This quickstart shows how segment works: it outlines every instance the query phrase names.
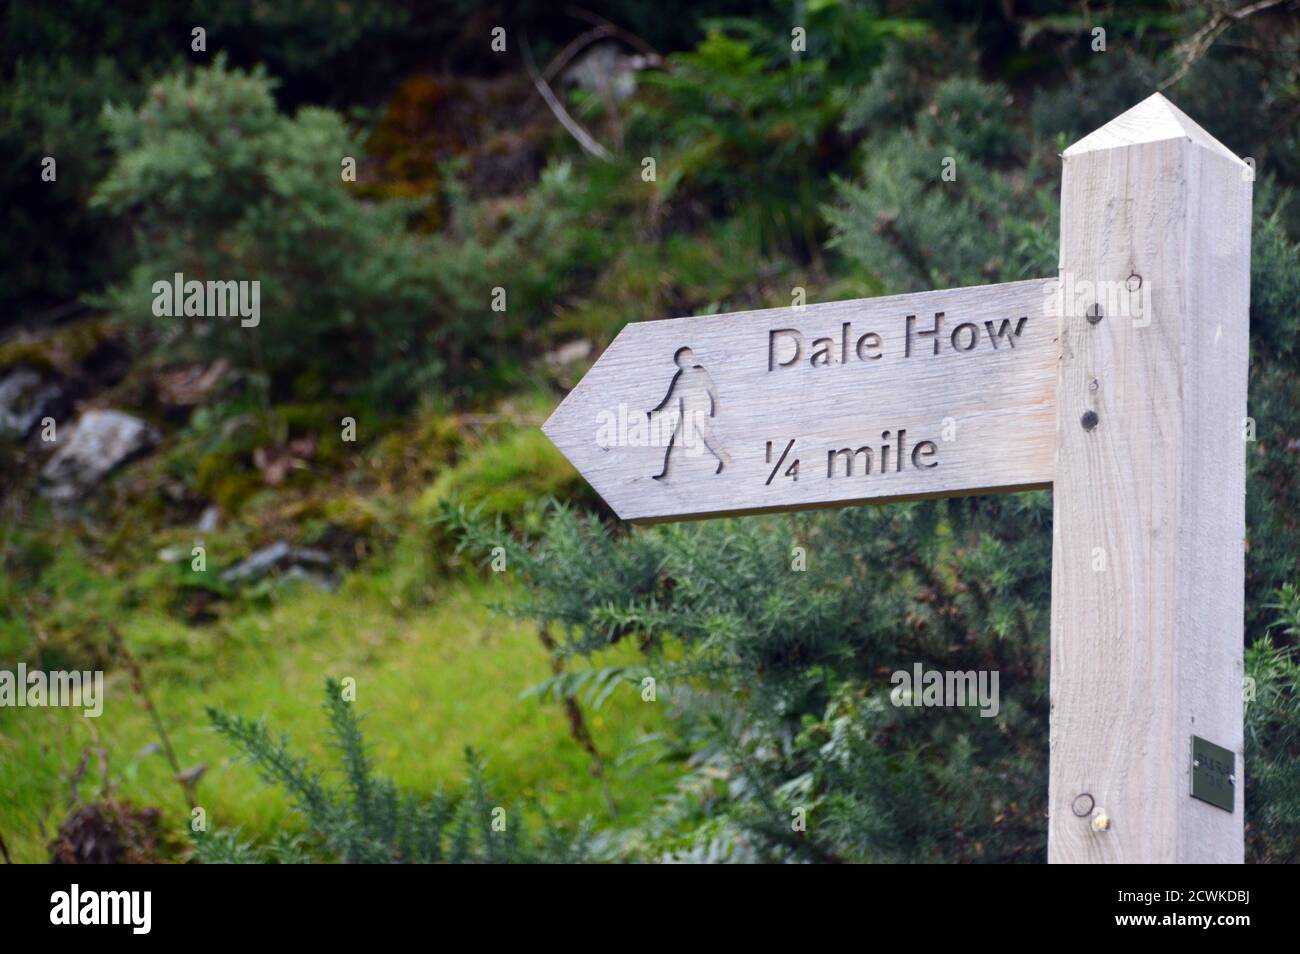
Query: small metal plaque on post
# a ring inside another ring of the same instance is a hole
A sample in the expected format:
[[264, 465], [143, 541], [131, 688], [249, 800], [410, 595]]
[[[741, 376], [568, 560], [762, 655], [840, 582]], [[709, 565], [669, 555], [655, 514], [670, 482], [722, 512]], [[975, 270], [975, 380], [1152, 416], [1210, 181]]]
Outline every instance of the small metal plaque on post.
[[1234, 752], [1199, 737], [1192, 735], [1192, 773], [1191, 796], [1232, 813], [1234, 807], [1235, 769]]

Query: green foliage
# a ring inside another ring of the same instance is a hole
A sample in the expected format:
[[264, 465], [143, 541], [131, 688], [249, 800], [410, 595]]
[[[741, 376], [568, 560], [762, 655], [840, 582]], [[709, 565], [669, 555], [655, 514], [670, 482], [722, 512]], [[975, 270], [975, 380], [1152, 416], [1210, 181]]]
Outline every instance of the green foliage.
[[[812, 150], [829, 117], [822, 97], [811, 92], [801, 96], [796, 80], [806, 78], [793, 67], [778, 66], [770, 57], [755, 50], [749, 42], [714, 31], [692, 51], [674, 56], [671, 70], [646, 76], [645, 85], [663, 93], [661, 101], [648, 103], [641, 120], [659, 127], [680, 154], [679, 162], [669, 163], [659, 187], [661, 195], [668, 196], [683, 179], [700, 191], [723, 190], [719, 198], [730, 205], [743, 192], [769, 197], [775, 185], [778, 196], [789, 193], [781, 174], [801, 163], [811, 166]], [[808, 67], [809, 86], [824, 72], [824, 63]]]
[[[335, 381], [362, 378], [375, 393], [406, 396], [421, 385], [431, 367], [427, 328], [434, 290], [425, 241], [404, 231], [407, 208], [395, 203], [370, 204], [353, 199], [341, 178], [340, 157], [358, 155], [339, 116], [327, 110], [305, 107], [292, 119], [277, 112], [265, 72], [229, 70], [219, 56], [213, 67], [171, 77], [154, 86], [139, 109], [112, 108], [105, 114], [116, 159], [93, 203], [116, 213], [131, 212], [138, 260], [127, 281], [107, 298], [117, 313], [145, 328], [175, 327], [177, 344], [203, 353], [224, 355], [238, 366], [283, 379], [312, 369]], [[154, 317], [155, 281], [169, 282], [176, 271], [196, 280], [260, 280], [261, 324], [246, 329], [236, 319]], [[342, 353], [351, 356], [347, 365], [333, 359]]]
[[[685, 709], [691, 730], [701, 732], [710, 771], [728, 780], [728, 794], [711, 811], [744, 835], [748, 850], [765, 860], [1029, 860], [1041, 855], [1046, 788], [1047, 618], [1050, 504], [1045, 493], [983, 501], [978, 508], [965, 501], [673, 526], [616, 538], [596, 521], [559, 508], [540, 546], [508, 545], [507, 563], [531, 585], [514, 610], [564, 632], [563, 652], [586, 655], [627, 638], [636, 640], [661, 688]], [[987, 720], [966, 710], [910, 710], [889, 705], [889, 674], [921, 660], [928, 667], [1001, 671], [1002, 713]], [[469, 547], [484, 552], [502, 538], [488, 526], [469, 521], [464, 529]], [[808, 832], [792, 831], [791, 811], [808, 811]], [[699, 821], [699, 838], [716, 837], [718, 817]], [[807, 571], [790, 569], [795, 545], [807, 551]], [[952, 538], [967, 542], [960, 550], [947, 548]]]
[[[602, 227], [585, 223], [602, 196], [562, 162], [547, 169], [534, 193], [509, 208], [473, 202], [449, 175], [450, 226], [443, 234], [421, 235], [407, 227], [417, 205], [409, 200], [361, 201], [340, 178], [340, 158], [361, 155], [338, 114], [306, 107], [292, 118], [277, 112], [265, 72], [230, 70], [219, 56], [213, 67], [164, 79], [137, 110], [111, 109], [106, 116], [117, 161], [96, 192], [94, 204], [132, 218], [138, 261], [127, 280], [105, 299], [117, 313], [145, 329], [176, 326], [172, 344], [181, 353], [220, 354], [258, 379], [273, 379], [282, 394], [288, 381], [326, 381], [336, 390], [356, 390], [391, 407], [438, 383], [458, 397], [492, 391], [520, 381], [519, 366], [536, 356], [537, 331], [550, 319], [555, 301], [583, 274], [591, 274], [609, 253]], [[262, 323], [247, 329], [236, 319], [154, 317], [155, 281], [169, 282], [176, 271], [194, 280], [260, 280]]]
[[684, 206], [704, 202], [712, 213], [746, 220], [764, 252], [779, 250], [795, 257], [817, 255], [822, 226], [816, 182], [846, 154], [833, 140], [841, 87], [867, 75], [890, 38], [923, 34], [925, 27], [917, 22], [877, 17], [849, 4], [821, 3], [811, 10], [805, 38], [811, 49], [794, 54], [789, 29], [739, 18], [711, 20], [709, 32], [695, 49], [671, 56], [668, 71], [646, 73], [641, 81], [647, 95], [639, 100], [630, 118], [628, 135], [634, 149], [657, 158], [656, 198]]
[[588, 850], [585, 832], [572, 836], [548, 824], [539, 837], [531, 836], [518, 814], [507, 813], [490, 793], [482, 761], [472, 750], [466, 749], [467, 779], [462, 789], [454, 792], [437, 791], [427, 797], [401, 792], [390, 780], [376, 774], [353, 704], [345, 700], [343, 685], [332, 678], [325, 685], [325, 704], [331, 746], [337, 754], [342, 783], [331, 787], [320, 772], [291, 750], [287, 738], [273, 736], [263, 723], [209, 709], [211, 724], [252, 763], [265, 783], [283, 788], [307, 827], [305, 838], [282, 838], [260, 849], [229, 832], [195, 833], [198, 859], [210, 863], [303, 863], [314, 861], [361, 863], [567, 863], [583, 860]]
[[1279, 593], [1279, 601], [1271, 607], [1280, 613], [1275, 629], [1286, 644], [1281, 646], [1268, 636], [1257, 641], [1246, 653], [1246, 674], [1253, 681], [1254, 699], [1248, 698], [1246, 709], [1246, 801], [1248, 808], [1247, 840], [1251, 857], [1260, 862], [1289, 863], [1300, 861], [1300, 730], [1300, 666], [1295, 659], [1296, 641], [1300, 636], [1300, 585], [1286, 584]]
[[421, 497], [417, 510], [428, 517], [438, 514], [444, 502], [455, 502], [479, 511], [488, 519], [501, 519], [517, 529], [540, 529], [536, 517], [540, 502], [552, 497], [570, 498], [584, 495], [584, 486], [577, 473], [538, 428], [526, 427], [512, 432], [501, 439], [485, 444], [474, 453], [467, 455], [455, 466], [444, 469]]
[[1294, 365], [1300, 353], [1300, 314], [1294, 306], [1300, 299], [1300, 243], [1287, 232], [1285, 222], [1288, 207], [1294, 203], [1294, 192], [1278, 190], [1274, 180], [1268, 179], [1257, 184], [1255, 192], [1255, 219], [1253, 225], [1251, 259], [1251, 329], [1257, 357], [1270, 363], [1279, 362]]
[[[306, 91], [331, 99], [350, 99], [369, 84], [387, 79], [413, 58], [411, 49], [394, 41], [416, 29], [443, 42], [459, 28], [448, 18], [428, 18], [411, 0], [378, 0], [355, 8], [309, 0], [273, 4], [227, 3], [222, 0], [199, 0], [183, 4], [149, 3], [126, 6], [89, 0], [64, 0], [58, 3], [9, 3], [0, 10], [0, 153], [7, 159], [0, 171], [0, 194], [6, 199], [6, 228], [0, 238], [0, 300], [17, 306], [15, 315], [0, 315], [1, 323], [27, 310], [62, 304], [117, 278], [127, 265], [116, 229], [88, 209], [87, 201], [110, 163], [100, 118], [104, 103], [136, 99], [152, 78], [175, 69], [187, 58], [206, 62], [212, 53], [190, 50], [191, 30], [200, 23], [208, 30], [208, 51], [226, 50], [236, 63], [268, 63], [276, 75], [289, 79], [297, 102]], [[57, 159], [58, 179], [52, 183], [41, 180], [41, 160], [48, 155]]]
[[[38, 306], [75, 297], [83, 289], [114, 277], [121, 256], [107, 244], [100, 255], [85, 255], [85, 248], [99, 244], [103, 227], [86, 206], [94, 185], [106, 168], [98, 119], [105, 97], [126, 95], [133, 88], [113, 61], [104, 56], [88, 63], [71, 60], [17, 61], [11, 80], [0, 84], [0, 153], [7, 158], [0, 172], [0, 194], [6, 197], [6, 226], [0, 238], [0, 301]], [[47, 156], [55, 161], [53, 183], [42, 180]]]
[[[914, 110], [911, 127], [894, 125], [891, 134], [877, 138], [865, 155], [860, 181], [837, 183], [838, 203], [828, 211], [835, 233], [833, 244], [868, 276], [888, 277], [884, 290], [898, 292], [978, 284], [1050, 274], [1056, 258], [1056, 179], [1045, 174], [1033, 150], [1016, 150], [1006, 88], [965, 78], [952, 78], [939, 85], [930, 101]], [[1005, 169], [1013, 157], [1028, 166], [1012, 176]], [[865, 122], [866, 108], [860, 102], [858, 122]]]
[[[535, 358], [538, 332], [551, 318], [553, 305], [605, 262], [610, 252], [598, 207], [607, 194], [601, 183], [577, 176], [569, 163], [559, 162], [545, 169], [535, 190], [503, 215], [489, 206], [472, 204], [462, 188], [452, 185], [449, 196], [452, 212], [450, 228], [432, 239], [430, 254], [434, 255], [437, 294], [433, 305], [441, 321], [436, 336], [438, 352], [450, 366], [452, 382], [457, 385], [472, 384], [476, 392], [490, 391], [494, 384], [520, 383], [519, 373], [502, 373], [526, 358]], [[504, 290], [503, 307], [493, 307], [496, 288]]]
[[[654, 818], [615, 839], [628, 856], [689, 860], [1013, 862], [1043, 860], [1045, 839], [1050, 504], [1047, 494], [1028, 495], [675, 526], [616, 537], [597, 520], [557, 507], [537, 546], [507, 543], [507, 562], [530, 586], [511, 611], [560, 629], [566, 655], [587, 656], [619, 641], [635, 640], [646, 665], [575, 669], [537, 691], [605, 699], [650, 673], [681, 714], [672, 745], [690, 756], [692, 771]], [[1296, 822], [1300, 793], [1300, 672], [1290, 651], [1263, 638], [1249, 651], [1247, 671], [1257, 682], [1257, 698], [1248, 707], [1247, 798], [1251, 861], [1300, 859]], [[994, 719], [969, 709], [912, 709], [891, 704], [891, 674], [918, 663], [928, 669], [997, 671], [1000, 679], [1000, 711]], [[498, 530], [460, 515], [465, 545], [482, 554], [504, 540]], [[1300, 634], [1300, 591], [1288, 586], [1281, 592], [1281, 634], [1290, 641]], [[790, 569], [795, 545], [806, 549], [807, 571]], [[792, 829], [794, 810], [806, 811], [807, 831]]]
[[1300, 482], [1296, 478], [1295, 435], [1300, 432], [1300, 246], [1284, 227], [1287, 206], [1293, 204], [1293, 193], [1278, 191], [1269, 180], [1257, 184], [1252, 240], [1251, 315], [1251, 371], [1248, 411], [1254, 422], [1256, 441], [1248, 444], [1247, 463], [1247, 618], [1250, 635], [1261, 636], [1272, 620], [1267, 609], [1268, 595], [1296, 578], [1300, 539]]

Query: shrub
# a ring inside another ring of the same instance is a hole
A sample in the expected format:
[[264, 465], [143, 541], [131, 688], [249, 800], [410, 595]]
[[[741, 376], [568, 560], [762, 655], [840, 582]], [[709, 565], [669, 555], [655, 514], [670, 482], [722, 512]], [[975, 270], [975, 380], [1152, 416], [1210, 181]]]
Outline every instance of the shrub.
[[[552, 319], [556, 302], [583, 286], [612, 253], [597, 206], [607, 194], [603, 184], [577, 174], [570, 163], [558, 162], [544, 169], [538, 186], [524, 199], [501, 205], [487, 202], [474, 205], [460, 186], [449, 185], [451, 215], [447, 231], [431, 238], [439, 321], [435, 333], [438, 351], [448, 365], [447, 382], [459, 392], [472, 383], [480, 391], [522, 383], [518, 367], [535, 356], [543, 339], [538, 332]], [[498, 288], [501, 292], [500, 306], [493, 307]]]
[[[7, 158], [0, 175], [0, 194], [6, 198], [6, 227], [0, 237], [0, 300], [17, 305], [14, 318], [23, 307], [40, 307], [73, 299], [85, 289], [115, 277], [123, 265], [119, 251], [106, 241], [105, 228], [85, 207], [93, 185], [104, 174], [103, 136], [97, 121], [106, 96], [124, 96], [134, 87], [108, 57], [90, 60], [18, 61], [8, 82], [0, 81], [0, 150]], [[55, 181], [43, 181], [45, 158], [54, 159]], [[0, 324], [10, 319], [8, 306]], [[85, 254], [90, 247], [99, 254]]]
[[[478, 553], [506, 544], [508, 565], [529, 584], [515, 611], [561, 630], [565, 654], [589, 654], [623, 639], [635, 639], [659, 688], [687, 713], [680, 730], [700, 769], [722, 782], [709, 810], [670, 836], [675, 851], [694, 836], [713, 838], [720, 822], [743, 834], [748, 850], [762, 861], [1013, 861], [1039, 858], [1045, 836], [1048, 596], [1050, 585], [1050, 499], [1042, 492], [991, 500], [976, 508], [959, 501], [678, 525], [618, 536], [564, 508], [553, 513], [544, 542], [533, 549], [504, 539], [491, 527], [470, 523], [467, 540]], [[1001, 671], [1002, 709], [996, 720], [958, 709], [918, 711], [889, 705], [890, 674], [920, 660], [930, 668]], [[790, 571], [792, 546], [807, 550], [806, 572]], [[791, 811], [807, 810], [807, 832], [792, 831]], [[945, 547], [949, 538], [970, 542], [959, 551]]]
[[[838, 203], [828, 211], [835, 232], [833, 244], [866, 276], [885, 281], [883, 291], [898, 292], [978, 284], [1050, 275], [1056, 259], [1056, 176], [1045, 174], [1034, 151], [1025, 149], [1015, 156], [1008, 126], [1010, 112], [1004, 87], [958, 77], [943, 82], [932, 93], [932, 102], [918, 107], [909, 126], [895, 126], [892, 134], [875, 139], [863, 160], [860, 180], [837, 184]], [[1015, 157], [1029, 167], [1012, 176], [1006, 167]], [[945, 180], [941, 173], [950, 168], [956, 177]]]
[[[291, 118], [276, 111], [271, 82], [262, 70], [231, 70], [220, 56], [212, 67], [172, 76], [155, 85], [139, 108], [108, 108], [105, 118], [116, 161], [96, 192], [93, 205], [131, 217], [137, 261], [126, 281], [105, 298], [117, 313], [138, 327], [161, 330], [176, 349], [226, 356], [235, 365], [281, 382], [311, 370], [339, 384], [360, 384], [378, 395], [406, 397], [414, 393], [435, 371], [428, 334], [435, 290], [428, 241], [406, 232], [407, 204], [359, 202], [340, 176], [343, 158], [359, 156], [339, 115], [326, 109], [304, 108]], [[154, 317], [154, 282], [170, 282], [177, 271], [189, 280], [260, 281], [261, 323], [243, 328], [237, 319]]]
[[[622, 639], [635, 640], [659, 689], [678, 709], [676, 749], [689, 753], [694, 772], [641, 830], [622, 832], [621, 843], [653, 856], [790, 861], [983, 862], [1041, 861], [1045, 856], [1049, 698], [1047, 689], [1050, 570], [1050, 497], [1034, 494], [679, 525], [616, 536], [595, 519], [561, 507], [552, 513], [542, 542], [530, 547], [486, 524], [459, 518], [467, 546], [481, 554], [505, 544], [507, 563], [528, 585], [510, 609], [563, 633], [562, 654], [587, 657]], [[1296, 861], [1300, 794], [1300, 672], [1286, 643], [1300, 633], [1300, 591], [1290, 585], [1273, 606], [1283, 614], [1276, 640], [1259, 639], [1248, 652], [1248, 669], [1258, 687], [1247, 718], [1249, 860]], [[995, 719], [961, 708], [912, 709], [891, 704], [891, 674], [919, 663], [929, 669], [998, 671], [1001, 709]], [[805, 548], [807, 570], [790, 572], [791, 546]], [[579, 682], [602, 674], [570, 666], [569, 678]], [[806, 831], [793, 830], [792, 811], [806, 812]]]
[[1246, 709], [1246, 802], [1248, 809], [1247, 839], [1250, 857], [1259, 862], [1294, 863], [1300, 859], [1300, 730], [1300, 667], [1295, 658], [1295, 639], [1300, 636], [1300, 586], [1288, 583], [1279, 591], [1278, 601], [1269, 608], [1277, 611], [1276, 635], [1262, 638], [1247, 650], [1246, 673], [1253, 681], [1253, 699], [1249, 694]]
[[320, 861], [363, 863], [485, 863], [572, 862], [583, 860], [588, 853], [587, 832], [567, 833], [546, 824], [539, 836], [532, 837], [517, 811], [506, 812], [489, 791], [482, 761], [467, 749], [468, 778], [463, 789], [454, 792], [436, 791], [429, 797], [400, 792], [392, 782], [375, 773], [361, 730], [360, 721], [338, 680], [328, 679], [325, 686], [325, 703], [331, 743], [338, 755], [343, 781], [339, 788], [328, 786], [319, 772], [290, 750], [287, 738], [275, 738], [262, 723], [208, 709], [213, 726], [249, 760], [267, 783], [284, 788], [307, 827], [305, 835], [280, 837], [268, 845], [256, 846], [227, 831], [195, 833], [198, 859], [210, 863], [301, 863]]

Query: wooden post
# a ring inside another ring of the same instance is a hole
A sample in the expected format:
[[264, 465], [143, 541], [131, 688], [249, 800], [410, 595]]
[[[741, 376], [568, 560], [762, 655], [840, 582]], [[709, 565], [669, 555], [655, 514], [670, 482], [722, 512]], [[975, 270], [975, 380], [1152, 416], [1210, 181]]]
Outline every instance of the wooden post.
[[[1069, 148], [1064, 155], [1061, 219], [1059, 345], [1051, 632], [1051, 736], [1049, 862], [1241, 862], [1243, 858], [1243, 692], [1244, 508], [1251, 173], [1245, 164], [1158, 93]], [[1191, 796], [1193, 735], [1232, 752], [1231, 812]]]
[[1052, 596], [1049, 862], [1242, 862], [1244, 853], [1243, 670], [1245, 448], [1252, 170], [1158, 93], [1078, 142], [1064, 153], [1059, 279], [628, 325], [550, 418], [544, 430], [621, 517], [638, 522], [689, 518], [1054, 486]]

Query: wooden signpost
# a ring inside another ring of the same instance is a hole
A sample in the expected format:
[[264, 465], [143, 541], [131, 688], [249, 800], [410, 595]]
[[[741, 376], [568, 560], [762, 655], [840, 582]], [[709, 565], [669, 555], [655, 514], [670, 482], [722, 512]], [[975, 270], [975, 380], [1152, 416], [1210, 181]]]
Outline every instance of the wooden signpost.
[[1056, 319], [1050, 312], [1055, 281], [1047, 279], [962, 289], [627, 325], [547, 423], [543, 429], [623, 519], [648, 521], [968, 493], [1051, 486], [1055, 457]]
[[1051, 862], [1239, 862], [1244, 859], [1242, 697], [1245, 452], [1251, 169], [1158, 93], [1069, 148], [1063, 156], [1060, 270], [1056, 278], [797, 307], [627, 325], [543, 427], [546, 433], [621, 518], [643, 522], [1052, 487], [1054, 494], [1049, 841]]

